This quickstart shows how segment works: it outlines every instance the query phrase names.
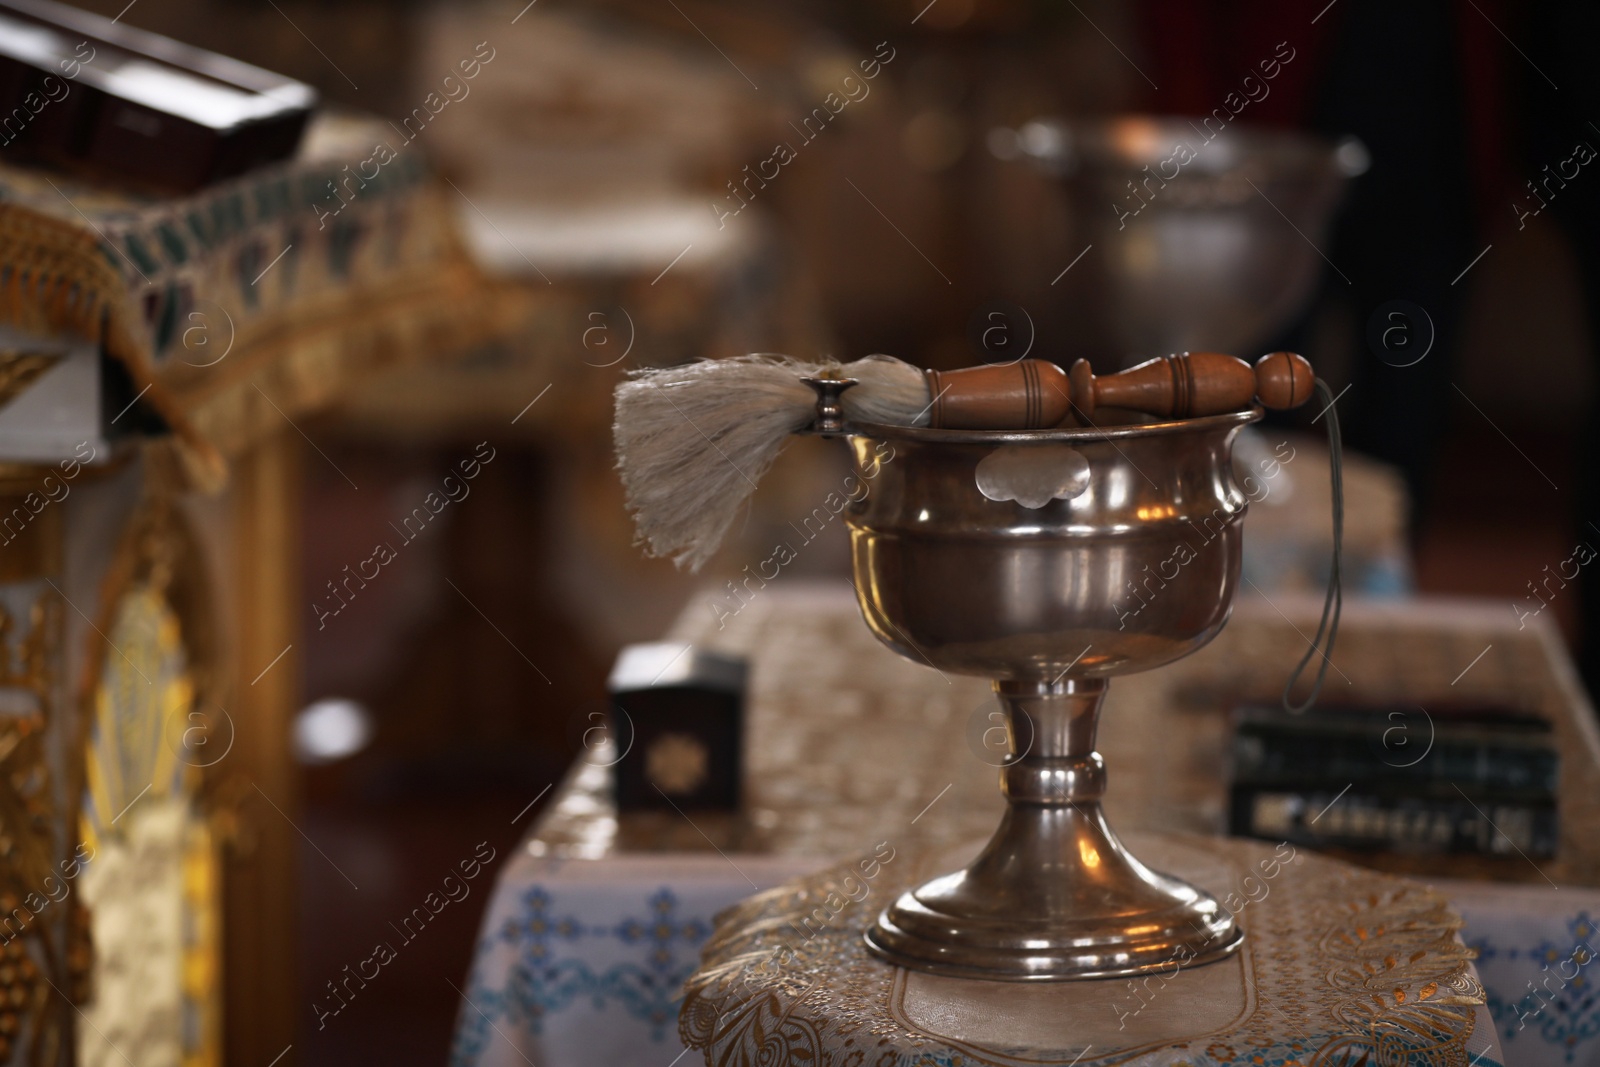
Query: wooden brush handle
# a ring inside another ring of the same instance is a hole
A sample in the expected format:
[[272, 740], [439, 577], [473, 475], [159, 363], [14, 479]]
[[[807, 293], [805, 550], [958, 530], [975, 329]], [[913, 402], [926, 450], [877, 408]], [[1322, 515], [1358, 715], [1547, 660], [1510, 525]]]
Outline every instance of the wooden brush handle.
[[1304, 404], [1312, 394], [1315, 377], [1308, 362], [1296, 353], [1276, 352], [1263, 357], [1252, 367], [1239, 358], [1219, 353], [1197, 352], [1159, 357], [1117, 373], [1096, 378], [1085, 360], [1076, 361], [1069, 374], [1073, 404], [1083, 416], [1091, 416], [1097, 407], [1118, 407], [1166, 417], [1188, 418], [1241, 410], [1256, 402], [1271, 410], [1288, 410]]
[[1025, 359], [1010, 364], [974, 367], [948, 371], [925, 370], [930, 402], [930, 426], [937, 428], [970, 429], [1037, 429], [1060, 425], [1071, 409], [1068, 375], [1058, 365], [1044, 360]]
[[1090, 417], [1098, 407], [1114, 407], [1174, 418], [1187, 418], [1243, 410], [1255, 401], [1272, 410], [1286, 410], [1305, 404], [1312, 392], [1314, 376], [1308, 362], [1296, 353], [1278, 352], [1262, 357], [1254, 367], [1230, 355], [1200, 352], [1161, 357], [1111, 375], [1096, 377], [1085, 360], [1076, 361], [1069, 373], [1048, 361], [1027, 359], [1007, 365], [925, 372], [930, 398], [930, 426], [937, 428], [970, 429], [1036, 429], [1060, 425], [1074, 410], [1082, 418]]

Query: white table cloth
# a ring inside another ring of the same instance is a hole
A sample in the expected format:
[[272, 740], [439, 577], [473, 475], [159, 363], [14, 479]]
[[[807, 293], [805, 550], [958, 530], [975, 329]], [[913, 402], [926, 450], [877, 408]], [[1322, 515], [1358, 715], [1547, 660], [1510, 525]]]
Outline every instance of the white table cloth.
[[[737, 831], [670, 814], [645, 826], [610, 809], [601, 758], [558, 792], [523, 856], [501, 873], [461, 1008], [453, 1063], [574, 1067], [592, 1063], [669, 1066], [681, 1052], [666, 990], [672, 976], [692, 973], [717, 910], [792, 875], [888, 839], [908, 850], [971, 839], [991, 831], [1001, 814], [994, 769], [974, 757], [962, 734], [990, 701], [983, 680], [943, 676], [884, 650], [866, 631], [848, 588], [768, 588], [721, 631], [701, 601], [691, 605], [671, 637], [752, 658], [747, 720], [746, 819]], [[1340, 696], [1415, 700], [1516, 698], [1553, 717], [1563, 754], [1562, 853], [1539, 868], [1564, 888], [1600, 879], [1600, 751], [1589, 708], [1549, 627], [1518, 628], [1503, 606], [1453, 603], [1365, 604], [1350, 600], [1337, 652]], [[1227, 799], [1218, 769], [1226, 751], [1226, 712], [1182, 697], [1187, 689], [1251, 683], [1272, 694], [1303, 649], [1321, 602], [1275, 598], [1270, 604], [1241, 599], [1232, 622], [1212, 645], [1173, 667], [1116, 681], [1099, 739], [1112, 775], [1107, 809], [1119, 830], [1216, 831]], [[1526, 983], [1569, 956], [1591, 917], [1600, 921], [1600, 890], [1554, 889], [1538, 880], [1528, 887], [1440, 883], [1467, 922], [1462, 937], [1481, 950], [1486, 1002], [1478, 1035], [1500, 1035], [1512, 1067], [1600, 1067], [1599, 1027], [1588, 966], [1535, 1016]], [[1538, 877], [1522, 859], [1512, 856], [1500, 877]], [[652, 936], [642, 936], [649, 916], [663, 919]], [[591, 858], [555, 865], [554, 855]], [[1444, 861], [1419, 864], [1431, 877]]]
[[1488, 995], [1487, 1004], [1509, 1063], [1517, 1067], [1600, 1067], [1600, 966], [1593, 961], [1600, 946], [1600, 888], [1558, 888], [1547, 884], [1507, 885], [1442, 880], [1434, 886], [1446, 895], [1465, 920], [1464, 941], [1478, 953], [1477, 966]]
[[484, 920], [458, 1020], [450, 1067], [619, 1067], [633, 1064], [667, 1067], [683, 1053], [677, 1022], [684, 980], [699, 966], [701, 948], [711, 932], [713, 916], [746, 896], [827, 864], [827, 859], [707, 853], [621, 856], [592, 860], [537, 856], [524, 846], [502, 870]]
[[[741, 854], [637, 855], [587, 860], [534, 855], [526, 847], [502, 871], [484, 925], [459, 1016], [451, 1067], [567, 1067], [700, 1064], [700, 1052], [686, 1052], [678, 1031], [684, 983], [699, 966], [718, 913], [761, 890], [800, 878], [803, 883], [829, 864], [816, 859]], [[1488, 981], [1487, 1006], [1478, 1008], [1463, 1067], [1550, 1067], [1597, 1062], [1596, 1008], [1586, 969], [1573, 987], [1577, 995], [1517, 1026], [1522, 984], [1549, 960], [1571, 953], [1573, 924], [1600, 909], [1600, 891], [1557, 893], [1545, 887], [1497, 887], [1452, 883], [1438, 889], [1455, 894], [1471, 923], [1461, 937], [1485, 954], [1480, 973]], [[1233, 1067], [1291, 1064], [1307, 1025], [1285, 1023], [1281, 1047], [1236, 1048], [1224, 1038], [1150, 1062]], [[937, 1050], [940, 1029], [972, 1022], [928, 1003], [921, 976], [902, 976], [895, 1008], [898, 1025], [924, 1031]], [[1119, 981], [1091, 983], [1106, 1001], [1089, 1042], [1120, 1037], [1115, 1004], [1135, 1003]], [[1183, 975], [1196, 984], [1186, 992], [1176, 984], [1162, 995], [1208, 1002], [1224, 964]], [[851, 947], [855, 929], [837, 931], [831, 951], [849, 954], [855, 971], [876, 965]], [[1274, 998], [1265, 990], [1254, 991], [1258, 1013], [1270, 1027], [1276, 1016], [1261, 1006]], [[1002, 1000], [1052, 995], [1004, 984]], [[1336, 865], [1309, 856], [1312, 883]], [[1268, 910], [1253, 902], [1242, 909], [1247, 928]], [[1261, 843], [1228, 843], [1221, 851], [1271, 850]], [[1184, 1026], [1198, 1017], [1191, 1005], [1182, 1016]], [[1354, 876], [1388, 883], [1387, 876], [1361, 873]], [[873, 910], [883, 902], [874, 895], [862, 907]], [[1538, 1005], [1528, 993], [1523, 1016]]]

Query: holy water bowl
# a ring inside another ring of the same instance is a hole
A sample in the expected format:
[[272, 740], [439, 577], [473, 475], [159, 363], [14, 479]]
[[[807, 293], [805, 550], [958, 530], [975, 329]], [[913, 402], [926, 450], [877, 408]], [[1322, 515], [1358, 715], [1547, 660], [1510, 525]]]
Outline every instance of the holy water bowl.
[[859, 470], [874, 472], [872, 493], [846, 511], [860, 608], [871, 630], [897, 653], [942, 671], [990, 676], [1013, 729], [1034, 741], [1000, 772], [1009, 809], [993, 839], [971, 866], [908, 891], [887, 908], [866, 935], [872, 951], [898, 964], [951, 975], [1022, 980], [1069, 979], [1129, 974], [1219, 959], [1237, 949], [1243, 934], [1217, 899], [1190, 884], [1149, 870], [1127, 852], [1100, 811], [1106, 770], [1094, 748], [1097, 718], [1110, 676], [1160, 667], [1200, 648], [1226, 624], [1238, 579], [1245, 496], [1233, 479], [1230, 451], [1235, 435], [1262, 414], [1257, 410], [1189, 420], [1040, 431], [957, 431], [855, 424], [845, 428]]

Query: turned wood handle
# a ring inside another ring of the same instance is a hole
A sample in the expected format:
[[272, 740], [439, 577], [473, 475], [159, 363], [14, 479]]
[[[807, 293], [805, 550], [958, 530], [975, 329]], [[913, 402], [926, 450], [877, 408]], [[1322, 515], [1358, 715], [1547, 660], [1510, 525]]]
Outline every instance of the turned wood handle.
[[930, 426], [937, 428], [970, 429], [1037, 429], [1060, 425], [1071, 409], [1068, 375], [1058, 365], [1044, 360], [1024, 359], [1010, 364], [966, 368], [950, 371], [925, 370], [930, 402]]
[[1263, 357], [1252, 367], [1239, 358], [1219, 353], [1199, 352], [1160, 357], [1112, 375], [1096, 377], [1085, 360], [1077, 360], [1069, 373], [1048, 361], [1027, 359], [1006, 365], [925, 372], [930, 398], [930, 426], [937, 428], [970, 429], [1035, 429], [1060, 425], [1071, 412], [1089, 418], [1098, 407], [1117, 407], [1172, 418], [1188, 418], [1242, 410], [1257, 402], [1271, 410], [1288, 410], [1304, 404], [1312, 395], [1314, 376], [1308, 361], [1295, 353], [1275, 352]]
[[1312, 394], [1315, 377], [1308, 362], [1298, 354], [1277, 351], [1261, 358], [1253, 367], [1239, 358], [1219, 353], [1197, 352], [1159, 357], [1112, 375], [1095, 377], [1084, 360], [1078, 360], [1070, 373], [1074, 406], [1086, 417], [1099, 407], [1118, 407], [1172, 418], [1188, 418], [1242, 410], [1256, 401], [1270, 410], [1288, 410], [1304, 404]]

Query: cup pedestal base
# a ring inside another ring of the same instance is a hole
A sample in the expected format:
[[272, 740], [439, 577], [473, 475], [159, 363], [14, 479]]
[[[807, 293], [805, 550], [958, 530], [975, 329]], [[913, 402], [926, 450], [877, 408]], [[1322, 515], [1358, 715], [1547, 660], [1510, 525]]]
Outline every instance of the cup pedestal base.
[[1010, 717], [1013, 746], [1020, 736], [1028, 747], [1001, 771], [1001, 783], [1010, 805], [1001, 826], [981, 855], [967, 869], [939, 877], [901, 895], [864, 934], [870, 949], [896, 965], [958, 977], [1007, 980], [1057, 980], [1131, 975], [1207, 964], [1231, 954], [1243, 941], [1243, 932], [1217, 898], [1184, 881], [1149, 870], [1129, 853], [1107, 824], [1099, 804], [1106, 783], [1103, 763], [1093, 750], [1095, 722], [1106, 683], [1070, 680], [1048, 684], [1001, 682], [996, 687]]

